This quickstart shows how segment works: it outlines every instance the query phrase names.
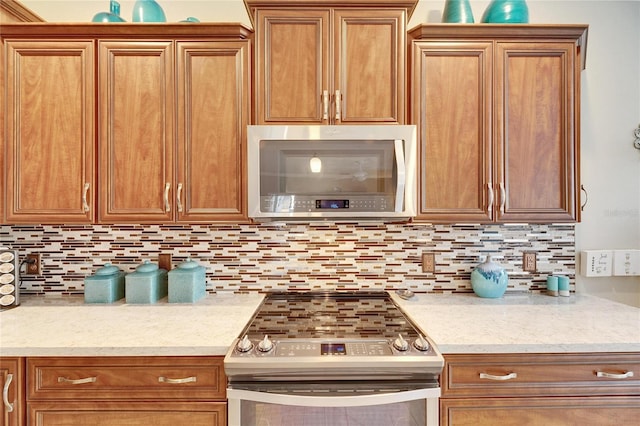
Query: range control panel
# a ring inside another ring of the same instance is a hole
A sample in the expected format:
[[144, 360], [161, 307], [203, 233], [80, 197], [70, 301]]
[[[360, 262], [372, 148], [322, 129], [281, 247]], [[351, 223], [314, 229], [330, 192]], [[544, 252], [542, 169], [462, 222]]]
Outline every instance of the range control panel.
[[325, 343], [279, 342], [276, 347], [275, 356], [288, 357], [313, 356], [377, 356], [392, 355], [392, 351], [389, 345], [386, 341], [376, 341], [374, 342], [347, 342]]

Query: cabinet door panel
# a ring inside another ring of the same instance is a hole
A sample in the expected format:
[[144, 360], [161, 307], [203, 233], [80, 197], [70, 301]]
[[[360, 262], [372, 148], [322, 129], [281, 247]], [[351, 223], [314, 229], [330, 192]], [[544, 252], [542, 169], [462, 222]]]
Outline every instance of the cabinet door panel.
[[247, 43], [212, 42], [178, 43], [178, 184], [182, 188], [178, 205], [178, 221], [227, 220], [246, 220], [245, 203], [245, 173], [244, 168], [246, 145], [246, 127], [249, 115], [248, 52]]
[[507, 221], [517, 221], [521, 220], [576, 221], [576, 173], [574, 163], [577, 148], [574, 126], [574, 94], [576, 90], [573, 71], [576, 65], [573, 57], [574, 45], [565, 43], [541, 43], [533, 44], [511, 43], [498, 43], [496, 57], [496, 141], [499, 148], [498, 173], [497, 180], [503, 182], [506, 198], [500, 200], [501, 205], [498, 220]]
[[334, 89], [340, 90], [342, 98], [334, 100], [341, 105], [340, 119], [336, 115], [336, 120], [346, 124], [354, 124], [371, 122], [404, 123], [405, 59], [405, 15], [404, 11], [349, 11], [335, 10], [334, 37], [335, 42], [334, 55]]
[[6, 397], [7, 401], [11, 404], [11, 409], [6, 405], [4, 399], [0, 402], [0, 426], [20, 426], [24, 424], [25, 404], [24, 396], [25, 392], [25, 371], [23, 358], [6, 358], [0, 358], [0, 387], [7, 390]]
[[7, 201], [6, 216], [8, 223], [75, 223], [92, 222], [94, 214], [90, 205], [93, 201], [94, 149], [94, 47], [91, 41], [52, 42], [36, 40], [6, 41], [7, 65], [7, 118], [6, 165], [7, 169], [6, 196]]
[[306, 10], [304, 11], [258, 11], [257, 16], [261, 33], [257, 35], [257, 77], [256, 106], [258, 124], [276, 123], [319, 124], [324, 123], [322, 98], [323, 90], [329, 90], [328, 59], [329, 46], [328, 41], [329, 11]]
[[221, 426], [226, 425], [226, 403], [222, 402], [203, 403], [147, 402], [65, 402], [34, 402], [29, 404], [28, 412], [30, 425], [39, 426], [84, 426], [88, 425], [117, 426], [125, 425], [130, 426], [173, 426], [178, 425], [201, 426]]
[[491, 43], [451, 43], [423, 42], [414, 44], [413, 79], [420, 82], [415, 92], [413, 121], [418, 124], [420, 139], [419, 149], [421, 175], [419, 185], [421, 197], [418, 219], [434, 221], [465, 221], [470, 220], [487, 221], [492, 219], [490, 190], [491, 148], [490, 104], [491, 100]]
[[173, 133], [174, 97], [173, 46], [172, 42], [148, 42], [100, 41], [99, 46], [99, 108], [101, 124], [99, 141], [100, 169], [100, 222], [132, 222], [169, 221], [173, 219], [173, 164], [174, 138]]
[[572, 398], [512, 398], [444, 399], [440, 399], [440, 426], [518, 426], [525, 425], [570, 426], [574, 425], [589, 426], [615, 426], [636, 424], [640, 414], [640, 397]]

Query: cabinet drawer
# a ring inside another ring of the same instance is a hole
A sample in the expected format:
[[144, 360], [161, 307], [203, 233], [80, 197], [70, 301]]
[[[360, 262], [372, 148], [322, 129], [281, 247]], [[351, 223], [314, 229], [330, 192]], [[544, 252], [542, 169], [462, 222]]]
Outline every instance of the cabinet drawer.
[[85, 400], [116, 399], [138, 400], [147, 399], [167, 399], [192, 401], [226, 399], [226, 379], [223, 368], [223, 357], [85, 357], [51, 358], [27, 358], [27, 375], [28, 385], [27, 398], [32, 401], [37, 400], [62, 399]]
[[537, 396], [560, 395], [640, 395], [640, 353], [594, 353], [592, 354], [516, 354], [447, 355], [442, 380], [443, 397], [478, 396], [511, 396], [526, 395]]

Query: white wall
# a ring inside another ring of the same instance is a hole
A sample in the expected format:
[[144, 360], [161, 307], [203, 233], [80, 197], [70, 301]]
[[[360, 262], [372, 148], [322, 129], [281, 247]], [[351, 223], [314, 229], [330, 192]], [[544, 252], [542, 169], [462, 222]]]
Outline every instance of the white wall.
[[[640, 125], [640, 2], [607, 0], [591, 1], [556, 1], [528, 0], [530, 23], [589, 23], [587, 68], [582, 74], [581, 162], [582, 183], [588, 192], [588, 202], [583, 212], [582, 222], [576, 226], [576, 252], [587, 249], [640, 248], [640, 150], [633, 149], [633, 130]], [[249, 26], [250, 22], [242, 0], [159, 0], [170, 22], [179, 21], [189, 16], [197, 17], [202, 21], [218, 21], [239, 22]], [[95, 13], [108, 10], [110, 0], [22, 0], [23, 4], [48, 21], [57, 22], [89, 22]], [[577, 275], [577, 291], [595, 294], [625, 303], [640, 306], [640, 277], [587, 278]], [[445, 1], [423, 1], [419, 3], [409, 24], [409, 28], [425, 22], [439, 22]], [[471, 4], [477, 23], [489, 2], [471, 0]], [[130, 21], [134, 0], [121, 0], [121, 16]]]

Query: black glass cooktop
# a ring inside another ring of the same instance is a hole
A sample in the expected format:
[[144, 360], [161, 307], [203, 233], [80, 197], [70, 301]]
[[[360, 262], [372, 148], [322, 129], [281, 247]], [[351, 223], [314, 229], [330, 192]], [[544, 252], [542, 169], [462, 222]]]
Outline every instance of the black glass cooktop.
[[251, 339], [260, 339], [267, 335], [272, 339], [297, 338], [352, 338], [356, 339], [371, 338], [396, 339], [400, 333], [405, 338], [413, 338], [418, 336], [417, 330], [394, 303], [386, 292], [345, 292], [329, 293], [307, 292], [288, 292], [286, 293], [269, 293], [251, 321], [243, 333]]

